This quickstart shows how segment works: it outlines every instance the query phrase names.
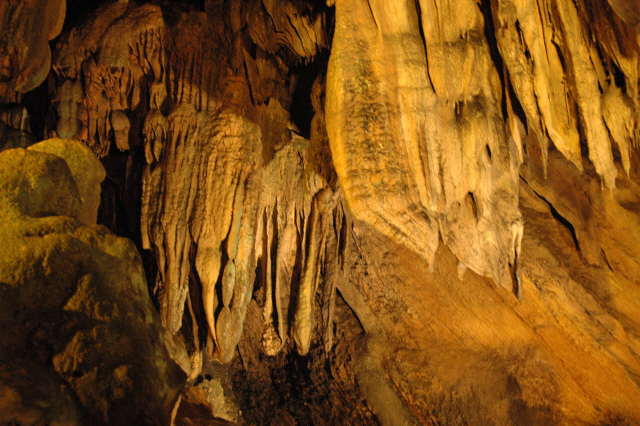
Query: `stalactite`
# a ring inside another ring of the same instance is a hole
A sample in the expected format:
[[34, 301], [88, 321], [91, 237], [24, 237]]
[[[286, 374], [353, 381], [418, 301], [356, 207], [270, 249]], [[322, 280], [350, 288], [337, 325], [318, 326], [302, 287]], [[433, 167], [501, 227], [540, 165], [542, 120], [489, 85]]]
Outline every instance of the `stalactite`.
[[[391, 6], [376, 1], [344, 2], [336, 1], [336, 29], [327, 79], [327, 128], [337, 175], [353, 215], [406, 245], [432, 263], [440, 236], [465, 265], [507, 287], [512, 287], [508, 272], [509, 254], [512, 250], [511, 226], [521, 222], [518, 210], [518, 150], [504, 133], [500, 108], [500, 82], [483, 35], [484, 20], [481, 11], [470, 3], [458, 6], [458, 13], [449, 13], [449, 2], [422, 1], [418, 4], [398, 3]], [[467, 206], [463, 201], [469, 192], [473, 194], [475, 206]]]
[[[511, 82], [526, 116], [528, 131], [541, 143], [544, 167], [547, 162], [547, 137], [557, 149], [579, 169], [583, 170], [580, 135], [584, 136], [591, 161], [609, 189], [614, 186], [617, 174], [612, 155], [611, 144], [614, 140], [619, 146], [625, 172], [629, 173], [630, 163], [627, 147], [637, 125], [638, 85], [638, 44], [634, 46], [631, 28], [623, 23], [625, 16], [619, 16], [603, 2], [566, 1], [548, 2], [499, 1], [491, 1], [497, 41]], [[625, 130], [611, 120], [613, 104], [625, 118]], [[622, 74], [627, 92], [622, 92], [616, 77], [617, 69]]]

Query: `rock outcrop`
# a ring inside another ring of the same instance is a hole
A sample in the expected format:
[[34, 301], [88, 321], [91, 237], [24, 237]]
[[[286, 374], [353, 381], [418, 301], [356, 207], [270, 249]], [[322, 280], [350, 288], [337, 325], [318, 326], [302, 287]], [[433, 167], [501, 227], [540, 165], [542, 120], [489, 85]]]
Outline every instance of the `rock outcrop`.
[[0, 390], [0, 424], [167, 424], [184, 377], [168, 356], [164, 347], [159, 319], [151, 303], [139, 255], [131, 241], [113, 235], [103, 226], [83, 224], [80, 220], [92, 215], [95, 223], [95, 199], [104, 170], [93, 153], [78, 141], [49, 140], [38, 144], [29, 150], [17, 149], [0, 152], [0, 205], [2, 252], [0, 267]]

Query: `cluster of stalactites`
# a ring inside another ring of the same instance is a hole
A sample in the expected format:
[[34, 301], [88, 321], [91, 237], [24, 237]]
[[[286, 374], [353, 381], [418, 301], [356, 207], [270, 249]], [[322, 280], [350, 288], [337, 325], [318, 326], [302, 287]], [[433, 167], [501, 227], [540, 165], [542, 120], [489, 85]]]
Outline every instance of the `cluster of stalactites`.
[[[199, 111], [212, 111], [218, 108], [218, 103], [239, 104], [233, 94], [223, 100], [213, 95], [221, 90], [219, 72], [228, 72], [219, 62], [228, 60], [236, 74], [248, 72], [255, 99], [265, 103], [275, 90], [273, 86], [281, 73], [287, 74], [287, 65], [276, 54], [287, 50], [290, 57], [309, 61], [328, 45], [325, 13], [314, 13], [308, 8], [290, 2], [248, 1], [215, 6], [218, 2], [206, 5], [210, 13], [192, 11], [183, 14], [176, 24], [168, 25], [163, 16], [162, 6], [147, 4], [132, 8], [125, 3], [113, 3], [105, 6], [82, 26], [64, 35], [57, 45], [52, 65], [56, 76], [53, 99], [56, 114], [55, 127], [47, 128], [47, 135], [82, 140], [100, 156], [108, 154], [112, 141], [121, 150], [127, 150], [137, 143], [138, 124], [150, 110], [159, 110], [165, 115], [183, 103], [189, 103]], [[229, 19], [222, 19], [217, 12], [221, 12]], [[255, 44], [256, 53], [252, 53], [251, 43]]]
[[469, 0], [453, 4], [447, 1], [387, 2], [372, 0], [345, 1], [336, 1], [336, 25], [328, 71], [326, 117], [334, 164], [346, 199], [353, 214], [433, 262], [440, 236], [465, 266], [507, 287], [512, 288], [510, 266], [516, 269], [523, 223], [518, 207], [518, 169], [521, 149], [505, 132], [501, 111], [501, 86], [484, 33], [484, 17], [476, 2]]
[[[549, 141], [582, 172], [583, 164], [581, 141], [586, 141], [589, 157], [607, 187], [614, 187], [617, 174], [611, 144], [616, 142], [624, 169], [628, 176], [630, 169], [630, 149], [640, 144], [638, 76], [640, 52], [637, 29], [627, 23], [633, 5], [621, 17], [604, 1], [597, 2], [561, 0], [550, 2], [493, 0], [492, 7], [496, 38], [506, 68], [509, 86], [513, 88], [523, 112], [529, 136], [539, 140], [545, 162]], [[513, 108], [510, 97], [506, 94], [511, 132], [519, 144], [524, 136], [524, 128]]]
[[349, 251], [350, 217], [345, 208], [340, 192], [334, 192], [320, 176], [315, 173], [305, 169], [304, 158], [306, 152], [299, 153], [300, 146], [306, 151], [306, 141], [298, 139], [299, 146], [289, 145], [278, 152], [271, 163], [264, 170], [263, 183], [260, 189], [261, 199], [256, 230], [256, 259], [260, 266], [260, 287], [264, 293], [263, 317], [265, 322], [263, 345], [267, 354], [276, 355], [291, 337], [295, 343], [298, 352], [303, 355], [308, 353], [315, 328], [317, 297], [321, 308], [321, 318], [322, 340], [327, 351], [331, 349], [333, 340], [333, 315], [336, 287], [349, 278]]
[[111, 4], [82, 26], [63, 36], [54, 52], [53, 67], [57, 80], [52, 99], [57, 118], [56, 125], [46, 130], [49, 135], [82, 140], [100, 156], [106, 155], [113, 141], [121, 151], [128, 149], [136, 142], [132, 121], [134, 117], [144, 117], [151, 104], [162, 103], [167, 97], [167, 89], [170, 76], [166, 69], [167, 60], [164, 48], [164, 22], [160, 8], [156, 6], [146, 5], [129, 11], [124, 3]]
[[329, 47], [327, 17], [325, 13], [319, 13], [309, 5], [297, 0], [278, 1], [274, 0], [253, 0], [246, 2], [234, 2], [230, 9], [230, 15], [234, 30], [239, 31], [245, 24], [248, 28], [249, 36], [261, 48], [272, 54], [278, 52], [282, 47], [286, 47], [296, 56], [302, 60], [307, 61], [314, 58], [319, 51]]
[[[144, 246], [155, 250], [160, 269], [157, 280], [163, 323], [171, 334], [177, 334], [182, 326], [185, 305], [197, 328], [196, 316], [188, 293], [198, 287], [189, 287], [189, 280], [198, 277], [203, 294], [190, 295], [202, 299], [206, 318], [207, 336], [206, 347], [210, 356], [222, 362], [230, 362], [241, 337], [245, 316], [257, 281], [262, 292], [264, 328], [263, 344], [266, 354], [276, 355], [290, 337], [295, 341], [298, 353], [307, 354], [315, 326], [316, 293], [322, 307], [323, 341], [328, 350], [332, 347], [333, 311], [336, 285], [347, 278], [349, 221], [339, 193], [335, 194], [320, 176], [304, 168], [308, 141], [296, 137], [276, 152], [272, 160], [263, 167], [253, 161], [252, 149], [258, 148], [261, 134], [255, 124], [224, 111], [208, 115], [184, 106], [181, 112], [172, 113], [164, 132], [167, 143], [162, 161], [158, 164], [154, 153], [149, 156], [150, 164], [145, 173], [142, 220]], [[152, 154], [155, 134], [147, 138], [148, 152]], [[197, 348], [202, 343], [194, 332]]]
[[[325, 181], [305, 165], [308, 141], [292, 136], [285, 105], [291, 95], [284, 83], [288, 72], [283, 51], [308, 61], [327, 45], [326, 17], [301, 3], [260, 1], [234, 2], [207, 1], [204, 12], [189, 11], [169, 25], [165, 20], [162, 6], [109, 3], [82, 26], [65, 35], [58, 44], [54, 60], [55, 84], [53, 95], [58, 119], [48, 132], [85, 141], [98, 155], [107, 155], [113, 142], [121, 150], [143, 148], [147, 164], [144, 171], [141, 220], [143, 247], [154, 251], [159, 266], [155, 289], [170, 348], [181, 333], [185, 316], [191, 317], [193, 361], [197, 363], [199, 350], [204, 344], [212, 357], [225, 362], [231, 359], [241, 335], [248, 304], [252, 299], [257, 270], [263, 273], [258, 279], [264, 292], [265, 350], [275, 354], [291, 336], [302, 354], [308, 352], [317, 288], [326, 288], [321, 297], [326, 347], [331, 347], [333, 301], [336, 281], [345, 277], [345, 255], [336, 253], [338, 241], [343, 252], [348, 215], [342, 208], [341, 197], [330, 192]], [[207, 340], [200, 343], [198, 327], [207, 329]], [[203, 314], [193, 302], [203, 305]]]

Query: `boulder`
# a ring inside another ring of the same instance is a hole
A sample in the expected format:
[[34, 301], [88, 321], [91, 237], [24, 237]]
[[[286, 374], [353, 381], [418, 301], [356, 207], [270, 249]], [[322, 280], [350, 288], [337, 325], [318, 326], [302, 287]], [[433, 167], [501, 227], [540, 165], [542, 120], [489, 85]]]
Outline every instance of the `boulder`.
[[[0, 152], [0, 238], [3, 242], [0, 252], [0, 363], [3, 367], [0, 378], [0, 411], [22, 417], [0, 418], [0, 423], [16, 421], [22, 424], [167, 424], [185, 376], [165, 351], [159, 317], [151, 303], [139, 254], [131, 241], [114, 235], [104, 226], [82, 224], [83, 200], [77, 182], [94, 182], [94, 188], [83, 193], [98, 194], [95, 169], [78, 167], [84, 161], [79, 141], [58, 141], [41, 145], [40, 149], [62, 153], [66, 158], [35, 150], [14, 149]], [[59, 387], [64, 391], [58, 393], [48, 391]], [[62, 413], [61, 421], [50, 413]], [[19, 383], [35, 383], [25, 387]]]

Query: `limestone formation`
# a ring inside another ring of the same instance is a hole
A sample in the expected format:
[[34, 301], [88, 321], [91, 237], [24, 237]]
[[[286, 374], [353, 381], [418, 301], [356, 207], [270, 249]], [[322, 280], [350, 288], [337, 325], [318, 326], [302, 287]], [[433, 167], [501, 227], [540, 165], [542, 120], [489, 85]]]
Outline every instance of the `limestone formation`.
[[51, 53], [48, 42], [56, 37], [62, 30], [66, 8], [66, 0], [38, 0], [10, 1], [6, 0], [0, 6], [0, 102], [4, 103], [14, 101], [20, 94], [34, 89], [46, 79], [51, 66]]
[[[46, 41], [60, 31], [60, 2], [32, 0], [0, 6], [4, 69], [0, 84], [0, 166], [0, 212], [5, 249], [0, 297], [2, 330], [21, 327], [25, 334], [0, 333], [0, 421], [82, 423], [88, 420], [119, 424], [143, 415], [165, 423], [172, 410], [174, 424], [215, 424], [212, 415], [245, 424], [607, 425], [640, 423], [640, 310], [636, 278], [640, 272], [639, 102], [640, 8], [633, 0], [329, 0], [309, 0], [101, 1], [83, 11], [68, 11], [74, 22], [52, 43], [52, 65], [46, 86], [28, 93], [49, 71]], [[175, 371], [165, 352], [188, 374], [178, 405]], [[39, 403], [54, 386], [64, 390], [46, 406]], [[133, 243], [110, 234], [96, 222], [132, 239]], [[30, 369], [44, 378], [35, 385]], [[36, 18], [45, 24], [29, 32]], [[41, 136], [57, 138], [33, 145]], [[148, 292], [158, 312], [158, 327]]]
[[[10, 424], [157, 424], [166, 422], [176, 399], [182, 377], [178, 369], [165, 352], [159, 320], [151, 304], [139, 256], [131, 241], [112, 235], [105, 227], [84, 225], [79, 221], [93, 205], [81, 196], [98, 192], [99, 180], [91, 177], [101, 172], [100, 164], [93, 153], [78, 141], [44, 141], [32, 150], [14, 149], [0, 153], [0, 180], [2, 259], [0, 267], [0, 363], [3, 367], [0, 373], [0, 422]], [[77, 167], [81, 164], [91, 165], [84, 173]], [[54, 151], [64, 158], [46, 152]]]

